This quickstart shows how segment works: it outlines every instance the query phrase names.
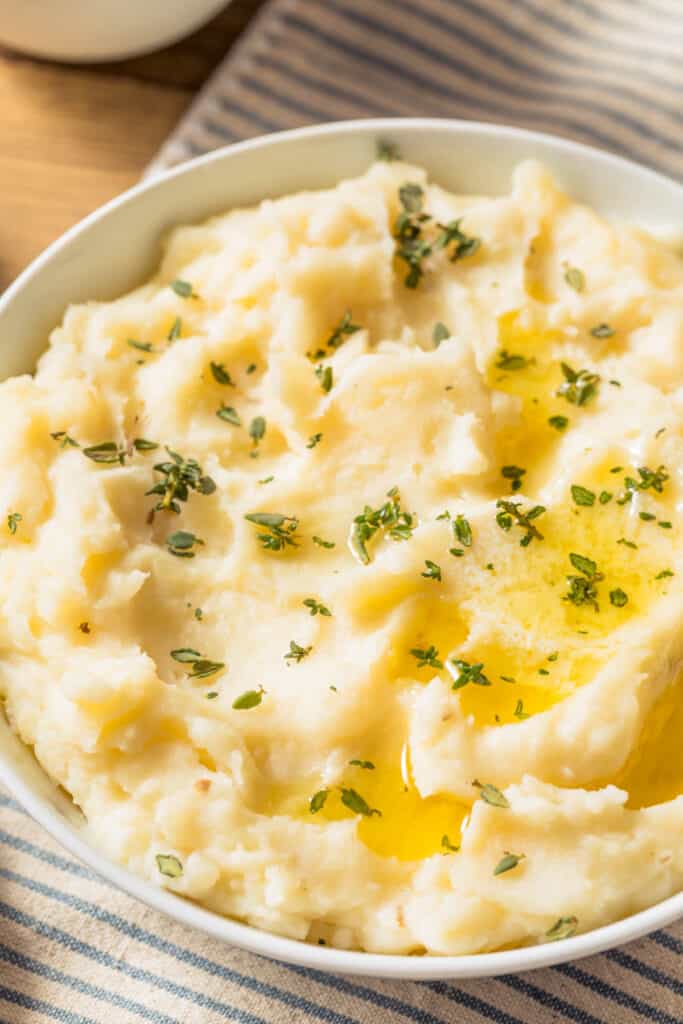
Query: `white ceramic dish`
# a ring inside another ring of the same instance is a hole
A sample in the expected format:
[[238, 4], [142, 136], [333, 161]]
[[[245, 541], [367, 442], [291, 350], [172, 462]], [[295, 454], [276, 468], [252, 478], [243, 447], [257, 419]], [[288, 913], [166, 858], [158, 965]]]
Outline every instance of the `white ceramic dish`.
[[[138, 186], [97, 211], [58, 240], [25, 271], [0, 299], [0, 378], [30, 370], [45, 344], [48, 331], [59, 321], [68, 303], [113, 297], [142, 280], [158, 260], [160, 235], [173, 224], [194, 222], [224, 209], [307, 188], [325, 187], [364, 170], [373, 157], [377, 138], [392, 139], [407, 159], [424, 165], [434, 179], [451, 190], [496, 194], [508, 189], [511, 170], [519, 160], [533, 155], [546, 162], [566, 189], [610, 217], [635, 222], [661, 232], [680, 222], [683, 187], [633, 163], [567, 141], [510, 128], [453, 121], [406, 119], [351, 122], [306, 128], [241, 143], [193, 161], [155, 181]], [[453, 979], [510, 973], [579, 958], [626, 942], [683, 917], [683, 892], [624, 920], [564, 941], [503, 952], [461, 957], [415, 957], [369, 954], [312, 946], [270, 934], [211, 913], [113, 865], [89, 844], [81, 816], [49, 780], [0, 716], [0, 780], [57, 840], [101, 875], [145, 903], [216, 938], [264, 955], [330, 972], [408, 979]]]
[[0, 42], [7, 46], [36, 56], [71, 62], [83, 62], [117, 60], [146, 53], [170, 44], [198, 28], [227, 4], [228, 0], [144, 0], [63, 0], [0, 0]]

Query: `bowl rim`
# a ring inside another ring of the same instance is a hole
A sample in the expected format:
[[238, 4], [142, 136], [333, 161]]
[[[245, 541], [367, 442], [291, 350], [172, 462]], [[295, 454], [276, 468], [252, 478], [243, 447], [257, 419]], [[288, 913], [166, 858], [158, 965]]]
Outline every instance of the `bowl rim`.
[[[204, 908], [121, 867], [87, 843], [46, 798], [39, 794], [0, 750], [0, 782], [53, 838], [100, 876], [139, 901], [200, 932], [253, 953], [322, 972], [403, 980], [431, 980], [480, 978], [526, 971], [582, 958], [637, 939], [683, 917], [683, 891], [627, 917], [570, 938], [498, 952], [457, 955], [432, 955], [382, 954], [320, 946], [272, 933]], [[368, 135], [376, 138], [383, 133], [449, 131], [455, 135], [468, 133], [553, 147], [558, 153], [587, 158], [608, 170], [634, 172], [660, 185], [679, 190], [683, 201], [683, 185], [657, 171], [623, 157], [552, 134], [485, 122], [420, 117], [361, 119], [312, 125], [260, 136], [218, 148], [133, 186], [76, 223], [38, 255], [0, 295], [0, 317], [9, 305], [56, 256], [89, 227], [169, 180], [190, 176], [202, 168], [248, 150], [270, 149], [302, 140], [333, 135]]]

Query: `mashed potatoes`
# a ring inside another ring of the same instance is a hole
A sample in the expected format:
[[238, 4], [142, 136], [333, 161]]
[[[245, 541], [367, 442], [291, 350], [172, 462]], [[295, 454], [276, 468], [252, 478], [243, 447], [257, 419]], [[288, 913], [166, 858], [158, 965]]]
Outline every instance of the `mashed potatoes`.
[[467, 953], [554, 939], [601, 925], [667, 897], [683, 885], [682, 685], [683, 267], [672, 251], [638, 231], [613, 227], [563, 195], [535, 164], [520, 165], [509, 197], [451, 196], [411, 166], [393, 161], [326, 192], [293, 196], [173, 231], [156, 278], [118, 301], [69, 308], [35, 374], [0, 384], [0, 688], [12, 727], [84, 812], [94, 841], [117, 862], [223, 914], [300, 939], [385, 952]]

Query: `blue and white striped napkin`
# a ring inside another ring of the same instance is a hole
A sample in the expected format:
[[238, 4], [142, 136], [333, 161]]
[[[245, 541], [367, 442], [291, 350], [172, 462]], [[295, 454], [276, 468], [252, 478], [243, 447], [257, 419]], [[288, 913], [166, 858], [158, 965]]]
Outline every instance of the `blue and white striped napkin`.
[[[683, 177], [683, 0], [275, 0], [271, 0], [207, 85], [150, 168], [151, 174], [222, 144], [266, 132], [326, 120], [385, 115], [436, 115], [504, 122], [550, 131], [626, 154], [674, 176]], [[459, 983], [378, 982], [343, 978], [270, 962], [204, 938], [164, 918], [111, 888], [64, 852], [7, 797], [0, 797], [0, 1024], [141, 1024], [219, 1024], [485, 1024], [681, 1024], [683, 1017], [683, 922], [621, 949], [576, 963], [522, 975]]]

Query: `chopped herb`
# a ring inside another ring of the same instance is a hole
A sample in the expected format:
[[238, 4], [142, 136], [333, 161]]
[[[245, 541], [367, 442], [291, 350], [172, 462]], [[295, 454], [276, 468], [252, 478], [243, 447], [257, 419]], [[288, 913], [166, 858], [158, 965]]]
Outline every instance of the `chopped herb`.
[[638, 467], [639, 480], [629, 476], [624, 477], [624, 492], [618, 500], [618, 504], [625, 504], [631, 501], [634, 493], [651, 489], [658, 493], [663, 493], [665, 483], [669, 480], [669, 474], [665, 466], [661, 465], [654, 471], [646, 467]]
[[174, 341], [180, 338], [182, 330], [182, 321], [180, 317], [176, 317], [173, 322], [167, 336], [167, 341]]
[[628, 602], [628, 596], [621, 588], [617, 588], [612, 590], [609, 595], [611, 604], [616, 607], [624, 607]]
[[669, 521], [661, 521], [661, 520], [656, 524], [660, 527], [664, 529], [672, 529], [672, 523]]
[[539, 668], [537, 673], [546, 676], [550, 674], [548, 670], [544, 668]]
[[564, 275], [564, 279], [569, 286], [579, 293], [583, 291], [585, 286], [585, 275], [579, 268], [573, 267], [567, 267]]
[[603, 505], [608, 503], [612, 500], [613, 494], [605, 490], [600, 492], [598, 500], [599, 500], [599, 503]]
[[249, 710], [261, 704], [264, 692], [263, 688], [245, 691], [232, 702], [232, 708], [236, 710]]
[[341, 802], [354, 813], [366, 816], [370, 816], [374, 815], [381, 816], [381, 811], [370, 807], [362, 796], [356, 790], [349, 788], [341, 788]]
[[441, 322], [437, 322], [434, 326], [432, 333], [432, 340], [435, 348], [439, 347], [441, 343], [451, 336], [451, 332], [447, 326]]
[[611, 386], [618, 387], [620, 388], [622, 385], [620, 381], [613, 379], [611, 379], [607, 381]]
[[500, 510], [496, 515], [496, 522], [504, 531], [509, 531], [514, 523], [526, 531], [519, 544], [524, 547], [528, 546], [534, 538], [538, 540], [544, 540], [542, 535], [532, 521], [547, 511], [544, 506], [537, 505], [532, 507], [528, 512], [524, 512], [520, 503], [499, 499], [496, 506]]
[[270, 475], [268, 477], [260, 479], [257, 481], [259, 485], [263, 485], [271, 482], [274, 480], [274, 476]]
[[505, 873], [513, 869], [525, 858], [525, 854], [515, 854], [505, 851], [503, 856], [494, 869], [493, 874], [495, 876]]
[[470, 547], [472, 543], [472, 532], [471, 527], [467, 519], [463, 515], [458, 514], [453, 522], [453, 531], [456, 538], [464, 547]]
[[615, 466], [610, 468], [609, 472], [613, 474], [619, 473], [623, 470], [623, 466]]
[[220, 671], [225, 667], [224, 663], [214, 662], [203, 657], [198, 651], [188, 648], [174, 649], [170, 653], [171, 657], [180, 663], [192, 665], [192, 671], [188, 673], [191, 678], [206, 678]]
[[134, 449], [141, 452], [154, 450], [158, 449], [159, 445], [158, 443], [142, 438], [136, 438], [133, 442]]
[[245, 519], [260, 527], [264, 527], [268, 532], [257, 533], [257, 538], [265, 550], [280, 551], [288, 546], [295, 547], [299, 545], [293, 535], [299, 526], [299, 521], [296, 517], [292, 517], [277, 513], [250, 513], [245, 515]]
[[234, 383], [229, 372], [225, 369], [224, 364], [211, 361], [210, 364], [210, 370], [215, 381], [219, 384], [225, 386], [234, 386]]
[[73, 447], [80, 447], [79, 443], [64, 431], [58, 431], [50, 434], [50, 436], [53, 440], [60, 442], [60, 448]]
[[399, 188], [399, 198], [402, 208], [397, 216], [394, 227], [394, 237], [396, 241], [396, 256], [407, 264], [408, 272], [404, 280], [405, 286], [412, 289], [417, 287], [424, 273], [422, 262], [432, 253], [432, 247], [422, 236], [423, 224], [430, 219], [429, 215], [422, 212], [424, 194], [421, 187], [414, 183], [406, 183]]
[[644, 512], [644, 511], [639, 513], [639, 518], [644, 521], [652, 521], [656, 519], [656, 515], [652, 513]]
[[154, 350], [152, 344], [147, 342], [141, 342], [134, 339], [127, 339], [127, 344], [134, 349], [148, 353], [152, 353]]
[[195, 545], [204, 545], [205, 542], [192, 533], [186, 531], [180, 530], [171, 534], [167, 537], [166, 542], [169, 552], [178, 557], [193, 558], [196, 552], [192, 550]]
[[265, 435], [266, 431], [266, 422], [265, 418], [261, 416], [253, 418], [249, 427], [249, 435], [252, 439], [253, 447], [256, 448]]
[[304, 606], [308, 608], [311, 616], [319, 615], [328, 617], [332, 615], [331, 611], [325, 606], [319, 602], [314, 598], [307, 598], [302, 602]]
[[91, 633], [91, 629], [89, 623], [86, 621], [82, 621], [78, 627], [81, 632], [87, 635]]
[[104, 442], [83, 449], [83, 453], [86, 457], [99, 464], [115, 464], [124, 465], [125, 457], [128, 453], [126, 448], [119, 448], [115, 442]]
[[559, 652], [555, 651], [556, 652], [551, 653], [547, 658], [548, 661], [553, 662], [557, 661], [559, 656]]
[[495, 571], [494, 564], [490, 562], [485, 565], [485, 567], [487, 570], [492, 572]]
[[501, 467], [501, 474], [503, 478], [511, 481], [511, 490], [513, 493], [521, 489], [522, 485], [522, 478], [526, 473], [526, 469], [513, 465], [509, 465]]
[[621, 544], [630, 548], [634, 550], [638, 550], [638, 545], [635, 543], [622, 537], [617, 540], [616, 544]]
[[535, 361], [522, 355], [509, 353], [506, 349], [502, 349], [499, 353], [495, 365], [496, 368], [506, 371], [515, 371], [525, 369]]
[[227, 406], [222, 403], [220, 407], [216, 412], [216, 416], [222, 420], [236, 426], [241, 426], [241, 420], [237, 412], [233, 407]]
[[349, 761], [349, 765], [352, 766], [367, 770], [374, 770], [375, 766], [373, 762], [368, 760], [354, 759]]
[[331, 549], [336, 546], [335, 542], [327, 541], [313, 534], [312, 539], [315, 544], [323, 548], [327, 549]]
[[331, 391], [333, 384], [333, 370], [330, 365], [324, 366], [321, 364], [315, 368], [315, 373], [319, 380], [323, 392], [328, 393]]
[[379, 139], [376, 144], [376, 159], [381, 161], [390, 162], [400, 160], [401, 156], [397, 145], [389, 140]]
[[395, 540], [408, 540], [417, 524], [413, 515], [402, 510], [398, 489], [394, 487], [386, 493], [389, 500], [375, 510], [366, 505], [363, 512], [354, 518], [349, 541], [353, 552], [360, 562], [365, 565], [369, 564], [371, 559], [367, 549], [367, 543], [380, 529]]
[[668, 569], [663, 570], [655, 576], [655, 580], [659, 580], [672, 577], [675, 575], [674, 572]]
[[591, 336], [602, 339], [611, 337], [615, 334], [615, 330], [607, 323], [603, 322], [591, 328], [590, 332]]
[[183, 872], [183, 866], [180, 860], [176, 857], [172, 855], [157, 854], [155, 859], [159, 872], [164, 875], [171, 878], [178, 878], [182, 876]]
[[513, 684], [516, 684], [517, 680], [513, 677], [505, 676], [506, 675], [501, 675], [500, 677], [502, 681]]
[[472, 784], [475, 788], [479, 789], [481, 798], [489, 805], [501, 808], [509, 808], [510, 804], [504, 794], [496, 787], [489, 783], [482, 783], [475, 779]]
[[571, 495], [576, 505], [588, 507], [595, 505], [596, 496], [594, 492], [580, 485], [573, 484], [571, 487]]
[[196, 607], [194, 611], [194, 616], [197, 621], [202, 621], [203, 619], [203, 612], [202, 608], [198, 607]]
[[353, 324], [350, 310], [347, 309], [338, 325], [334, 328], [332, 333], [325, 343], [326, 347], [333, 350], [337, 349], [343, 342], [347, 338], [361, 329], [360, 325]]
[[318, 813], [324, 806], [327, 800], [329, 793], [328, 789], [324, 789], [316, 792], [311, 798], [309, 802], [309, 810], [311, 814]]
[[555, 415], [548, 418], [548, 423], [555, 429], [561, 432], [565, 430], [569, 424], [569, 419], [563, 415]]
[[208, 496], [217, 489], [212, 478], [203, 474], [203, 470], [195, 459], [185, 459], [167, 446], [166, 450], [172, 461], [157, 464], [152, 468], [163, 477], [146, 495], [160, 495], [159, 500], [155, 506], [155, 511], [172, 511], [180, 514], [180, 502], [187, 502], [190, 489]]
[[458, 674], [452, 685], [452, 689], [456, 690], [464, 687], [470, 683], [481, 686], [490, 686], [491, 682], [483, 672], [483, 663], [470, 664], [466, 661], [458, 659], [448, 659], [449, 663], [453, 665], [458, 670]]
[[256, 370], [258, 366], [254, 363], [250, 363], [246, 368], [245, 372], [249, 375], [253, 374]]
[[192, 284], [182, 279], [177, 279], [172, 282], [170, 286], [177, 296], [184, 298], [198, 298], [197, 294], [194, 291]]
[[444, 834], [441, 838], [441, 846], [445, 854], [450, 853], [459, 852], [461, 846], [451, 843], [448, 835]]
[[10, 534], [15, 536], [19, 524], [23, 518], [21, 514], [17, 512], [7, 514], [7, 527]]
[[513, 716], [519, 720], [524, 720], [530, 717], [529, 714], [524, 711], [523, 701], [520, 699], [518, 699], [513, 713]]
[[563, 397], [572, 404], [579, 406], [585, 405], [597, 392], [600, 379], [599, 375], [583, 369], [578, 371], [573, 370], [568, 364], [562, 362], [561, 367], [565, 380], [557, 390], [556, 394]]
[[441, 568], [434, 562], [430, 560], [425, 560], [426, 571], [421, 573], [422, 577], [440, 582], [442, 582], [442, 577]]
[[454, 262], [475, 254], [481, 246], [481, 239], [466, 235], [461, 229], [462, 217], [445, 225], [439, 224], [440, 233], [434, 244], [434, 250], [447, 249], [451, 246], [449, 257], [450, 261]]
[[286, 661], [294, 661], [298, 664], [311, 653], [312, 646], [304, 647], [292, 640], [289, 646], [289, 652], [283, 656]]
[[417, 648], [410, 649], [410, 654], [418, 660], [417, 668], [429, 666], [440, 670], [444, 668], [443, 662], [439, 658], [439, 654], [438, 650], [433, 644], [425, 649]]
[[216, 699], [219, 695], [217, 691], [211, 691], [207, 693], [206, 693], [205, 697], [207, 700], [211, 700]]
[[560, 917], [545, 934], [546, 938], [551, 941], [555, 941], [569, 938], [575, 934], [578, 924], [578, 919], [574, 916]]
[[319, 444], [323, 437], [323, 433], [317, 433], [310, 436], [306, 446], [309, 449], [315, 448], [317, 444]]
[[576, 553], [570, 553], [569, 557], [571, 564], [583, 575], [567, 575], [567, 581], [570, 591], [562, 598], [577, 606], [587, 604], [593, 607], [595, 611], [599, 611], [597, 584], [604, 579], [604, 575], [598, 571], [596, 563], [591, 559]]
[[181, 648], [179, 649], [175, 649], [170, 652], [172, 658], [181, 663], [192, 663], [201, 657], [199, 652], [190, 648]]

